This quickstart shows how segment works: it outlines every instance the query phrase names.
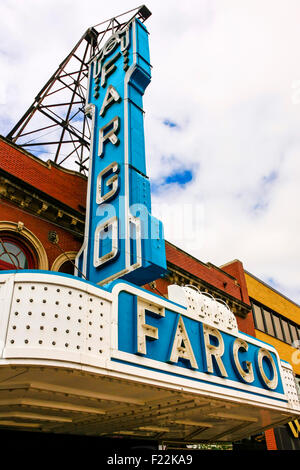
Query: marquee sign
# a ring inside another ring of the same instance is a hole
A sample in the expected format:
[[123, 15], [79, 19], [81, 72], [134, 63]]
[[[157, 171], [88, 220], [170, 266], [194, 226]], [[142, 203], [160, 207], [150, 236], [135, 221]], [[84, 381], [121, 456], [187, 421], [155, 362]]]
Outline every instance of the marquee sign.
[[58, 432], [103, 435], [125, 434], [140, 437], [142, 432], [149, 437], [149, 432], [164, 432], [164, 438], [193, 442], [196, 430], [204, 440], [235, 440], [299, 418], [300, 404], [291, 365], [280, 360], [274, 347], [238, 331], [233, 313], [218, 301], [205, 299], [204, 294], [194, 295], [186, 288], [169, 286], [169, 300], [122, 280], [116, 280], [105, 288], [69, 275], [50, 272], [24, 270], [15, 272], [1, 272], [0, 277], [0, 352], [1, 392], [0, 415], [7, 426], [22, 425], [35, 427], [48, 432], [53, 424]]
[[[218, 311], [218, 301], [209, 301], [207, 314], [202, 314], [199, 307], [184, 306], [165, 300], [160, 297], [143, 293], [133, 286], [123, 284], [118, 282], [112, 290], [115, 301], [113, 324], [115, 325], [112, 336], [113, 348], [112, 360], [139, 368], [139, 374], [143, 374], [142, 370], [163, 373], [173, 382], [183, 379], [205, 389], [229, 395], [256, 397], [257, 401], [271, 398], [279, 403], [287, 401], [282, 380], [280, 359], [275, 348], [252, 337], [238, 331], [233, 313], [222, 304], [220, 312], [224, 320], [220, 321], [214, 311]], [[184, 288], [177, 286], [169, 286], [169, 298], [174, 298], [173, 293]]]
[[86, 227], [84, 244], [77, 258], [77, 266], [85, 278], [97, 284], [104, 284], [114, 279], [121, 277], [138, 285], [144, 284], [158, 278], [166, 269], [166, 262], [162, 223], [151, 215], [150, 183], [146, 173], [142, 96], [151, 79], [151, 69], [149, 56], [148, 33], [144, 25], [135, 18], [128, 26], [112, 35], [93, 59], [90, 65], [86, 112], [92, 117], [92, 140], [87, 197]]

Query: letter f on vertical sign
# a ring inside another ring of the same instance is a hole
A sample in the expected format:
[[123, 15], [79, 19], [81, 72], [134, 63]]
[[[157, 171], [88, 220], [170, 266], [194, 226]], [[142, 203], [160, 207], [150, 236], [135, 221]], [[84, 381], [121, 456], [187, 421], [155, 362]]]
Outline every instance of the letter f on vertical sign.
[[[76, 260], [80, 273], [91, 282], [102, 285], [116, 279], [121, 278], [139, 285], [143, 285], [160, 277], [166, 270], [166, 258], [162, 224], [151, 215], [151, 204], [150, 185], [146, 172], [144, 133], [143, 95], [151, 79], [151, 71], [147, 30], [139, 20], [134, 19], [124, 29], [113, 34], [90, 63], [89, 82], [86, 108], [93, 114], [86, 215], [85, 240]], [[136, 216], [130, 208], [139, 206], [144, 208]], [[155, 228], [149, 234], [148, 227]], [[103, 210], [109, 205], [109, 211]]]

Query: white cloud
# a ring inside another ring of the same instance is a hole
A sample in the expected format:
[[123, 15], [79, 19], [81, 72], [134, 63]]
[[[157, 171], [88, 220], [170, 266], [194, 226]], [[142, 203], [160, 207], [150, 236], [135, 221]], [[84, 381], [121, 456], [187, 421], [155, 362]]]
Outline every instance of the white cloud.
[[[300, 39], [299, 20], [300, 6], [298, 0], [226, 0], [191, 0], [184, 2], [149, 0], [146, 4], [153, 14], [148, 21], [153, 78], [144, 98], [148, 173], [154, 179], [168, 175], [182, 163], [184, 168], [194, 168], [194, 180], [183, 188], [174, 187], [153, 196], [154, 211], [159, 215], [160, 206], [194, 207], [199, 216], [194, 226], [197, 234], [192, 240], [175, 230], [173, 221], [165, 220], [167, 236], [170, 240], [201, 259], [218, 265], [235, 258], [241, 259], [246, 269], [265, 280], [274, 279], [284, 293], [300, 303], [299, 254], [299, 214], [300, 140], [299, 127], [300, 105]], [[81, 1], [77, 0], [25, 0], [3, 0], [0, 6], [0, 43], [1, 94], [0, 111], [3, 134], [21, 116], [46, 81], [88, 27], [136, 6], [136, 2], [116, 0], [111, 5], [92, 0]], [[164, 118], [177, 123], [180, 129], [163, 126]], [[276, 173], [276, 178], [267, 183], [265, 179]]]

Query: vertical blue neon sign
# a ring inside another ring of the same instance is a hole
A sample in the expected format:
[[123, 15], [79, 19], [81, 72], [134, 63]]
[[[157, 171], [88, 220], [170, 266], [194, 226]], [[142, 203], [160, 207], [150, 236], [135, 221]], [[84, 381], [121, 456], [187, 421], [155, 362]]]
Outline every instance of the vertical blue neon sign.
[[165, 249], [162, 223], [151, 215], [151, 203], [150, 184], [146, 174], [144, 127], [143, 94], [151, 79], [151, 70], [149, 54], [148, 33], [144, 25], [135, 18], [126, 28], [113, 34], [90, 64], [86, 112], [92, 119], [92, 133], [89, 177], [88, 182], [85, 239], [76, 261], [79, 270], [88, 280], [101, 285], [118, 278], [122, 278], [139, 285], [155, 280], [166, 271]]

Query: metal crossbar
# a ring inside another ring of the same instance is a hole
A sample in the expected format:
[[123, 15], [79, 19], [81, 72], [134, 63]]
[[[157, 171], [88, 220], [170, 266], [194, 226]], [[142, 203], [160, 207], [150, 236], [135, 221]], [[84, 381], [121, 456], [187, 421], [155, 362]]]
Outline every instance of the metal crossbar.
[[86, 174], [88, 170], [88, 162], [91, 134], [89, 119], [84, 112], [88, 75], [89, 62], [99, 51], [103, 43], [107, 40], [108, 36], [125, 27], [135, 17], [144, 22], [152, 13], [143, 5], [89, 28], [80, 39], [37, 95], [31, 105], [8, 134], [7, 138], [39, 158], [53, 161], [57, 164]]

